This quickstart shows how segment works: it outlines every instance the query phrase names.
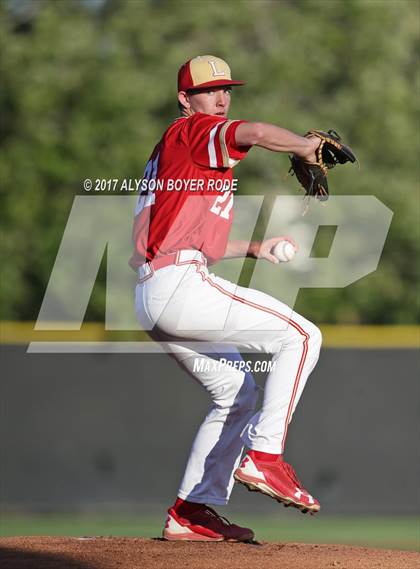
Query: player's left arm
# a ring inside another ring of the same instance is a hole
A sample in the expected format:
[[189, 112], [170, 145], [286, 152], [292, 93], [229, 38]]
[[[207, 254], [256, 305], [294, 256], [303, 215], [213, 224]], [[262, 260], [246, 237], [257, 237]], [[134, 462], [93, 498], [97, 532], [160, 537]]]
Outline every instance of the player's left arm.
[[293, 240], [293, 239], [287, 236], [280, 236], [261, 241], [252, 241], [250, 242], [242, 240], [232, 240], [228, 242], [225, 253], [223, 258], [230, 258], [247, 257], [259, 259], [265, 259], [275, 264], [279, 264], [279, 260], [271, 253], [276, 244], [282, 241], [287, 241], [293, 244], [297, 250], [297, 245]]
[[242, 122], [237, 127], [235, 131], [235, 141], [238, 146], [259, 146], [271, 151], [295, 154], [309, 162], [316, 162], [315, 151], [318, 147], [320, 143], [319, 137], [302, 137], [288, 130], [273, 124], [256, 122]]
[[[304, 158], [309, 162], [316, 162], [315, 151], [319, 147], [320, 139], [314, 137], [310, 138], [302, 137], [288, 130], [272, 124], [255, 122], [240, 122], [236, 127], [234, 134], [234, 138], [235, 142], [238, 147], [244, 147], [259, 146], [275, 152], [293, 153]], [[237, 240], [228, 242], [224, 258], [247, 257], [261, 259], [265, 259], [275, 264], [280, 261], [272, 253], [273, 249], [278, 242], [283, 241], [290, 241], [297, 251], [298, 246], [289, 236], [281, 236], [261, 241], [254, 241], [250, 242]]]

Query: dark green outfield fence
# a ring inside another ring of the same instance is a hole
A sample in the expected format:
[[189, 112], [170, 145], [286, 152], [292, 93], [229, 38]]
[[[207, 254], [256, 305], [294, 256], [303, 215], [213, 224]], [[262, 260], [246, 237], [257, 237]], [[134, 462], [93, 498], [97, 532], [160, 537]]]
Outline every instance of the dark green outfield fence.
[[[1, 385], [1, 505], [3, 510], [80, 511], [133, 511], [168, 505], [175, 495], [194, 434], [208, 406], [207, 395], [164, 354], [27, 354], [25, 345], [3, 345]], [[309, 489], [320, 498], [325, 512], [405, 514], [419, 512], [420, 453], [418, 436], [419, 382], [419, 358], [416, 349], [327, 349], [323, 351], [319, 364], [310, 378], [290, 428], [286, 454]], [[270, 512], [276, 505], [269, 500], [236, 487], [230, 503], [234, 506]]]

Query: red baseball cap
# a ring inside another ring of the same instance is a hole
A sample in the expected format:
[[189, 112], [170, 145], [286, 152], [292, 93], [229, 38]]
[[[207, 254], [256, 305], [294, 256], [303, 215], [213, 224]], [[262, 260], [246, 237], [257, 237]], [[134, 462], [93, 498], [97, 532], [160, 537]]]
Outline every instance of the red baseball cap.
[[231, 79], [231, 73], [229, 65], [223, 60], [217, 57], [209, 55], [203, 55], [191, 59], [181, 66], [178, 73], [178, 91], [186, 91], [211, 87], [230, 85], [244, 85], [244, 81], [235, 81]]

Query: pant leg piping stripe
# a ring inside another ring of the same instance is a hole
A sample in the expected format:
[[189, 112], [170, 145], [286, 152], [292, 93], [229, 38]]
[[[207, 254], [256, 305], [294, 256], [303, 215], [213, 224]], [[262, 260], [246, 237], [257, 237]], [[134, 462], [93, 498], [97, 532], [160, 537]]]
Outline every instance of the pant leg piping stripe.
[[215, 283], [196, 266], [196, 270], [201, 276], [204, 282], [208, 282], [212, 287], [217, 289], [223, 294], [237, 301], [273, 315], [290, 324], [304, 337], [303, 342], [303, 349], [296, 376], [291, 397], [288, 408], [285, 424], [281, 447], [281, 452], [283, 452], [291, 414], [296, 396], [308, 350], [308, 346], [309, 334], [303, 330], [301, 326], [289, 318], [271, 309], [247, 300], [225, 290], [219, 285]]

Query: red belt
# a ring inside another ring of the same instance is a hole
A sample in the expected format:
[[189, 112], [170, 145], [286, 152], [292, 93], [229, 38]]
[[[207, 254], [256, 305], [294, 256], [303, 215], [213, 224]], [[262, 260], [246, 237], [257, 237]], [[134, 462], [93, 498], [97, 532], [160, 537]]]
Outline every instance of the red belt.
[[153, 260], [146, 263], [147, 265], [152, 266], [154, 270], [158, 270], [159, 269], [167, 266], [176, 263], [177, 255], [177, 253], [172, 253], [170, 254], [154, 258]]
[[190, 250], [183, 250], [157, 257], [152, 260], [142, 265], [138, 269], [139, 278], [137, 282], [142, 283], [153, 275], [155, 271], [170, 265], [182, 266], [192, 264], [206, 265], [207, 261], [204, 255], [200, 251]]

